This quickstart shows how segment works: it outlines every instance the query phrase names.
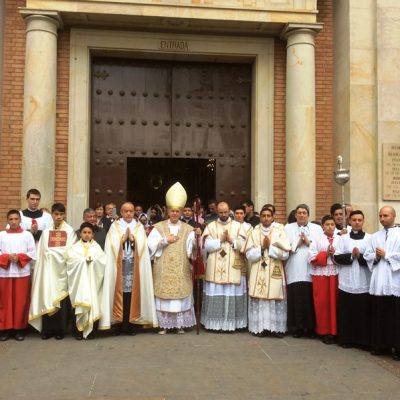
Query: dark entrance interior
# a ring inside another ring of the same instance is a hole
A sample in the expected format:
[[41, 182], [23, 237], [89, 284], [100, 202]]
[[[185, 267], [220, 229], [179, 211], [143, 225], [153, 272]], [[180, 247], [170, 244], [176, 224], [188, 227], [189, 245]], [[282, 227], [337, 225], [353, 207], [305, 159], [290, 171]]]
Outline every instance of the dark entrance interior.
[[113, 201], [118, 205], [127, 200], [140, 202], [147, 206], [155, 202], [163, 204], [165, 193], [171, 184], [179, 180], [186, 188], [190, 200], [198, 193], [204, 202], [211, 198], [228, 201], [232, 206], [250, 197], [251, 177], [251, 89], [252, 65], [248, 64], [208, 62], [189, 62], [158, 60], [142, 60], [125, 58], [93, 57], [91, 72], [91, 145], [90, 170], [90, 204]]
[[129, 157], [127, 167], [128, 173], [127, 190], [128, 198], [134, 202], [141, 205], [146, 208], [154, 204], [165, 205], [165, 192], [178, 180], [185, 188], [188, 194], [188, 201], [192, 200], [189, 196], [199, 195], [203, 199], [209, 199], [215, 197], [215, 159], [167, 158], [137, 158]]

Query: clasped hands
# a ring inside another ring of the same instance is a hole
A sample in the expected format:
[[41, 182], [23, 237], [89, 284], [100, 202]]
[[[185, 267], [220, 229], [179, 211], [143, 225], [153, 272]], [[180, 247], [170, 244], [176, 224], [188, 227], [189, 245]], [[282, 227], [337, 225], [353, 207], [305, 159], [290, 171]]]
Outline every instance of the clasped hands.
[[311, 242], [309, 238], [303, 233], [301, 233], [298, 241], [297, 247], [299, 247], [303, 245], [304, 244], [308, 246], [309, 246]]
[[134, 242], [135, 240], [133, 235], [130, 231], [129, 227], [128, 226], [125, 232], [122, 237], [122, 241], [125, 243], [128, 239], [129, 241], [130, 242]]
[[327, 252], [328, 256], [333, 256], [335, 252], [335, 248], [331, 245], [329, 245], [327, 249]]
[[261, 249], [263, 253], [267, 248], [269, 251], [270, 244], [271, 244], [269, 236], [265, 236], [262, 243], [261, 248]]
[[376, 250], [376, 258], [377, 260], [382, 258], [386, 258], [385, 257], [386, 254], [384, 249], [379, 247], [377, 247]]
[[351, 254], [353, 259], [358, 259], [360, 256], [360, 250], [356, 247], [354, 247]]
[[170, 233], [166, 236], [166, 239], [168, 244], [175, 243], [177, 240], [178, 242], [179, 237], [176, 235], [174, 235]]
[[221, 243], [228, 242], [229, 244], [233, 244], [231, 243], [233, 242], [230, 236], [228, 231], [226, 229], [220, 237], [220, 241]]
[[13, 253], [9, 255], [9, 261], [16, 263], [20, 260], [19, 259], [18, 254], [14, 253]]

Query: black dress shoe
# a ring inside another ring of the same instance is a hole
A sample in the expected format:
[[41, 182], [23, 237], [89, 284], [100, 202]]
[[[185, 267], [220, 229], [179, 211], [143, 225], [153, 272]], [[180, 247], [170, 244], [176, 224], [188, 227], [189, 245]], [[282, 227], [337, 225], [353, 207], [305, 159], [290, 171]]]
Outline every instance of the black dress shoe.
[[44, 340], [46, 340], [52, 337], [53, 335], [52, 333], [48, 332], [43, 332], [41, 335], [41, 339]]
[[10, 337], [10, 333], [7, 331], [3, 331], [0, 335], [0, 341], [7, 341]]
[[275, 332], [274, 335], [276, 338], [284, 338], [285, 334], [281, 332]]
[[334, 342], [334, 340], [332, 336], [330, 335], [325, 335], [322, 340], [324, 344], [329, 345], [333, 344]]
[[83, 336], [82, 335], [79, 335], [75, 336], [75, 339], [79, 341], [82, 340], [83, 340]]
[[55, 337], [56, 340], [62, 340], [64, 337], [64, 333], [62, 332], [56, 332]]
[[15, 334], [15, 340], [18, 341], [23, 341], [24, 339], [24, 335], [21, 331], [17, 331]]
[[120, 327], [113, 327], [112, 330], [111, 334], [113, 335], [111, 336], [119, 336], [121, 334], [122, 330]]
[[383, 355], [383, 351], [381, 349], [377, 348], [372, 348], [370, 352], [372, 355], [377, 356]]
[[399, 349], [395, 349], [393, 354], [392, 355], [392, 359], [396, 361], [400, 361], [400, 351]]
[[315, 339], [317, 336], [313, 330], [306, 330], [305, 333], [306, 336], [311, 339]]
[[129, 330], [125, 332], [125, 334], [130, 336], [134, 336], [136, 335], [136, 331], [134, 330]]

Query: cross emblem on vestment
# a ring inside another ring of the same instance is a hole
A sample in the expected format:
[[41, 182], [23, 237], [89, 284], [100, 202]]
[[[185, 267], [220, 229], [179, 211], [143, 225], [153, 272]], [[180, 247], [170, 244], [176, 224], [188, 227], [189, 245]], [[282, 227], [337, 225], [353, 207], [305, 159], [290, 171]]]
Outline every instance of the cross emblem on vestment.
[[62, 247], [66, 245], [67, 241], [67, 232], [59, 230], [51, 230], [49, 234], [48, 247]]

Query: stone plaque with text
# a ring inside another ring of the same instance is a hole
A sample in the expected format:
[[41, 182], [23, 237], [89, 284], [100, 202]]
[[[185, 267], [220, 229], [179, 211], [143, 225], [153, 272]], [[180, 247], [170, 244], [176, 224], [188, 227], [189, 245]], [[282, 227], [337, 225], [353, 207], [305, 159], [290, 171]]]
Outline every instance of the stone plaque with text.
[[383, 146], [382, 156], [383, 164], [383, 200], [391, 200], [400, 201], [400, 144], [390, 143], [384, 143]]

